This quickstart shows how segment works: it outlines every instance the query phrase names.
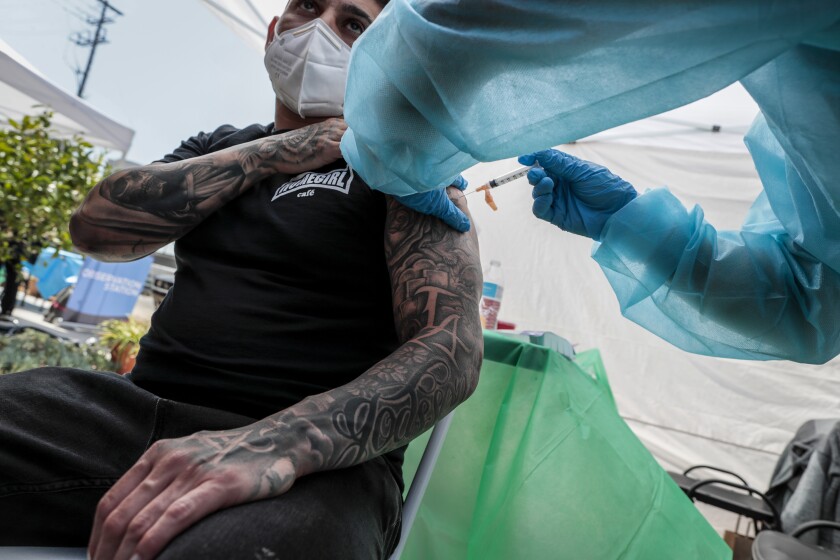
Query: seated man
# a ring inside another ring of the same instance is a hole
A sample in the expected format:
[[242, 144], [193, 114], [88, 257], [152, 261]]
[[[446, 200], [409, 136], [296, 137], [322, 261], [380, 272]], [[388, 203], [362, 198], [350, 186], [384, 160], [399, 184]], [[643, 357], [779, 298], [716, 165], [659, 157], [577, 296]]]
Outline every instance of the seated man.
[[[436, 219], [416, 213], [368, 187], [341, 158], [338, 145], [345, 127], [341, 119], [323, 117], [341, 107], [341, 98], [308, 105], [299, 101], [312, 92], [336, 90], [317, 83], [296, 83], [288, 76], [275, 107], [275, 123], [236, 129], [228, 125], [191, 138], [158, 163], [115, 173], [94, 187], [74, 216], [70, 229], [77, 247], [103, 260], [132, 260], [175, 240], [178, 265], [175, 284], [156, 313], [129, 377], [49, 367], [0, 377], [0, 545], [87, 546], [93, 560], [318, 558], [339, 559], [387, 558], [400, 536], [403, 447], [469, 396], [478, 381], [482, 343], [477, 311], [481, 276], [475, 235], [455, 232]], [[295, 0], [269, 28], [266, 63], [269, 70], [303, 36], [311, 49], [350, 45], [382, 8], [377, 0]]]

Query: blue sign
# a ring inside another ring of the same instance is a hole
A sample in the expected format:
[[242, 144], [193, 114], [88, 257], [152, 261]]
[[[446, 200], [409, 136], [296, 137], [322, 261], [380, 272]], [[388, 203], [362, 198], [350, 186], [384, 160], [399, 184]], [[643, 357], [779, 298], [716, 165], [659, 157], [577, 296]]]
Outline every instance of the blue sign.
[[64, 317], [64, 321], [97, 324], [106, 319], [125, 319], [130, 315], [143, 288], [153, 260], [150, 256], [128, 263], [106, 263], [97, 261], [89, 257], [85, 259], [74, 290], [68, 302]]
[[37, 289], [43, 298], [48, 298], [54, 295], [66, 286], [74, 284], [77, 280], [79, 272], [83, 265], [84, 257], [78, 254], [61, 250], [56, 255], [56, 250], [52, 247], [43, 249], [34, 265], [24, 262], [24, 267], [28, 269], [31, 275], [38, 279]]

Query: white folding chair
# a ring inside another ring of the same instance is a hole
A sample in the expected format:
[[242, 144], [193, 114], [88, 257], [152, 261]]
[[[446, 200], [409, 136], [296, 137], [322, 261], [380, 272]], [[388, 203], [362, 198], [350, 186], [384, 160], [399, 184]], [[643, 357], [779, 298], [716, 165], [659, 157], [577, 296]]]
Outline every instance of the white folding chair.
[[423, 454], [414, 478], [407, 494], [403, 509], [401, 533], [399, 544], [389, 560], [399, 560], [405, 547], [410, 532], [419, 510], [422, 499], [425, 493], [454, 415], [455, 409], [436, 424], [432, 432]]
[[86, 548], [81, 548], [34, 547], [0, 547], [0, 560], [86, 560]]

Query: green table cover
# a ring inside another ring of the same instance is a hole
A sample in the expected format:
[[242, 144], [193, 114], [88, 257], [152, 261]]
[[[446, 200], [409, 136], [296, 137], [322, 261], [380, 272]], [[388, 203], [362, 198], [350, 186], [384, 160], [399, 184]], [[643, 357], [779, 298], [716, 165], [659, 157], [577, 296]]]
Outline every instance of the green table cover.
[[[598, 350], [580, 353], [574, 361], [546, 348], [486, 330], [484, 360], [479, 385], [473, 396], [458, 408], [403, 555], [403, 560], [469, 559], [473, 560], [552, 559], [718, 560], [731, 558], [731, 551], [617, 414]], [[417, 467], [428, 433], [410, 445], [406, 457], [407, 485]]]

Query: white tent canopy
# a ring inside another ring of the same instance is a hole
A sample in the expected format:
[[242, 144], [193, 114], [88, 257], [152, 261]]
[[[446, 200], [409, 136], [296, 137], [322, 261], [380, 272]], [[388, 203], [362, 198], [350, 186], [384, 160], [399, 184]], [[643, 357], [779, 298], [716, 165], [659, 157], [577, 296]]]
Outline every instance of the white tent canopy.
[[[596, 263], [589, 257], [592, 242], [564, 232], [532, 217], [530, 190], [525, 179], [504, 186], [494, 193], [500, 211], [492, 212], [477, 195], [469, 199], [485, 265], [492, 259], [502, 261], [506, 283], [500, 317], [524, 329], [553, 331], [575, 343], [578, 350], [600, 349], [622, 416], [665, 467], [681, 469], [693, 464], [715, 464], [742, 474], [752, 485], [765, 489], [778, 455], [801, 423], [812, 418], [840, 417], [840, 360], [820, 367], [783, 362], [753, 362], [718, 359], [693, 355], [675, 348], [621, 316], [615, 296]], [[703, 100], [664, 114], [606, 131], [560, 148], [589, 160], [602, 163], [643, 191], [665, 185], [688, 206], [700, 204], [717, 229], [737, 229], [762, 186], [742, 139], [758, 110], [743, 88], [736, 84]], [[252, 46], [262, 51], [265, 27], [271, 16], [282, 12], [285, 3], [266, 0], [202, 0]], [[518, 167], [514, 159], [477, 165], [463, 173], [473, 186]]]
[[16, 120], [26, 114], [32, 114], [40, 110], [38, 106], [48, 106], [54, 113], [52, 124], [54, 131], [61, 136], [79, 135], [95, 146], [126, 153], [131, 144], [134, 131], [112, 120], [94, 109], [84, 101], [58, 87], [41, 74], [7, 44], [0, 39], [0, 126], [6, 125], [9, 119]]
[[264, 47], [268, 24], [273, 16], [282, 14], [288, 4], [288, 0], [201, 0], [209, 9], [240, 36], [248, 45], [262, 52]]

